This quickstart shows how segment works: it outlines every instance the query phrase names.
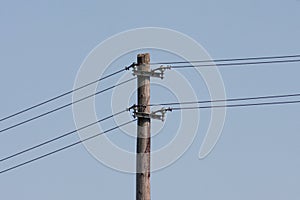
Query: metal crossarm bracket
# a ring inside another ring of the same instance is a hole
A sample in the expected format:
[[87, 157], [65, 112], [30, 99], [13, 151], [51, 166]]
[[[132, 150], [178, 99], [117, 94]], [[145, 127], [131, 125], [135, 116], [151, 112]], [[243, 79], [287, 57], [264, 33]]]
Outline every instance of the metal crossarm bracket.
[[164, 73], [166, 69], [171, 69], [171, 66], [163, 66], [163, 65], [159, 67], [148, 72], [146, 71], [142, 71], [137, 69], [137, 66], [134, 66], [133, 69], [133, 75], [140, 76], [154, 77], [163, 79], [164, 77]]
[[150, 113], [138, 112], [138, 106], [136, 105], [134, 105], [127, 109], [129, 112], [132, 108], [133, 110], [133, 117], [136, 118], [146, 118], [155, 119], [163, 121], [165, 120], [165, 116], [167, 111], [172, 111], [172, 109], [170, 108], [161, 108], [160, 110], [154, 111]]
[[167, 111], [172, 111], [172, 109], [170, 108], [162, 108], [159, 110], [155, 111], [150, 114], [150, 116], [151, 118], [163, 121], [165, 120], [165, 116]]

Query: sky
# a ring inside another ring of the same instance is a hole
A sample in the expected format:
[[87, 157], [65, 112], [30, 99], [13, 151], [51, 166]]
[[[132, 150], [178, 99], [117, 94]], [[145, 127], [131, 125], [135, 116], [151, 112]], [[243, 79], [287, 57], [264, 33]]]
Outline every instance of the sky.
[[[187, 35], [202, 45], [213, 59], [299, 54], [300, 16], [300, 0], [290, 0], [240, 1], [234, 0], [222, 1], [210, 0], [173, 2], [175, 1], [85, 1], [73, 0], [57, 1], [10, 1], [0, 0], [0, 63], [1, 117], [5, 116], [72, 89], [79, 69], [85, 58], [97, 45], [113, 35], [130, 29], [146, 27], [158, 27], [172, 29]], [[201, 119], [195, 140], [188, 150], [172, 165], [151, 174], [151, 199], [206, 199], [210, 200], [225, 199], [236, 200], [269, 199], [278, 200], [299, 198], [300, 162], [299, 156], [300, 126], [299, 121], [300, 105], [292, 105], [240, 108], [227, 109], [225, 124], [219, 141], [209, 156], [202, 160], [198, 158], [199, 150], [209, 124], [210, 110], [201, 110]], [[74, 199], [135, 199], [135, 175], [116, 171], [102, 164], [91, 155], [82, 144], [63, 152], [0, 175], [1, 199]], [[244, 67], [219, 68], [228, 98], [248, 97], [266, 95], [300, 93], [298, 63]], [[0, 158], [76, 128], [71, 107], [0, 134]], [[153, 149], [158, 149], [172, 139], [180, 121], [179, 113], [168, 113], [168, 117], [161, 132], [152, 141]], [[75, 134], [58, 142], [22, 156], [0, 163], [1, 170], [78, 140], [79, 136]], [[50, 104], [1, 123], [1, 129], [13, 124], [71, 101], [72, 97], [68, 96]], [[198, 76], [193, 76], [193, 71], [182, 70], [183, 76], [188, 77], [200, 100], [207, 100], [209, 95], [203, 79]], [[122, 135], [122, 130], [117, 130], [110, 135], [110, 139], [124, 148], [134, 152], [135, 146], [134, 138]], [[97, 116], [102, 117], [110, 115], [111, 93], [96, 97]], [[154, 102], [174, 101], [175, 97], [168, 89], [153, 85], [151, 96]], [[108, 73], [135, 62], [137, 52], [132, 52], [111, 64]], [[176, 60], [180, 58], [163, 52], [151, 50], [151, 61]], [[117, 76], [97, 87], [104, 88], [118, 81]], [[114, 126], [114, 121], [108, 121], [102, 125], [108, 128]], [[127, 97], [134, 101], [134, 93]]]

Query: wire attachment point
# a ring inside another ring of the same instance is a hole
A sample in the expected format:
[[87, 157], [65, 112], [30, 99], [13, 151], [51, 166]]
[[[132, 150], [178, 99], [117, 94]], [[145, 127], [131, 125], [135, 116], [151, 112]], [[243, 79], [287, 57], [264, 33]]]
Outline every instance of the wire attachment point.
[[137, 69], [136, 64], [133, 68], [133, 75], [135, 76], [139, 76], [154, 77], [163, 79], [164, 78], [164, 74], [165, 70], [170, 69], [171, 69], [171, 66], [169, 65], [165, 66], [161, 65], [161, 66], [150, 71], [149, 72], [140, 70]]
[[154, 111], [150, 113], [140, 112], [138, 110], [139, 107], [147, 107], [144, 105], [138, 105], [134, 104], [134, 105], [128, 108], [127, 107], [127, 111], [133, 110], [133, 115], [131, 115], [135, 118], [144, 118], [155, 119], [163, 121], [165, 121], [165, 117], [167, 112], [169, 111], [172, 112], [172, 108], [164, 108], [164, 107], [158, 110]]
[[134, 68], [137, 64], [134, 62], [129, 66], [125, 67], [125, 70], [129, 70], [130, 68]]
[[168, 111], [172, 112], [172, 108], [160, 108], [162, 109], [152, 112], [151, 111], [150, 118], [160, 120], [163, 122], [165, 121], [165, 116], [167, 112]]

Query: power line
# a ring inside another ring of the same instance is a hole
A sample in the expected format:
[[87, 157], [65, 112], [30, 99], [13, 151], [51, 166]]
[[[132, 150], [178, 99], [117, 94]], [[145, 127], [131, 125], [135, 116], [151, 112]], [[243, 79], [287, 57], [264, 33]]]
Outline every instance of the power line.
[[220, 105], [202, 106], [184, 107], [180, 108], [182, 107], [170, 108], [175, 111], [178, 110], [184, 110], [201, 109], [219, 108], [225, 108], [230, 107], [228, 108], [237, 107], [246, 107], [255, 106], [272, 105], [278, 105], [289, 104], [293, 104], [300, 103], [300, 100], [294, 101], [286, 101], [270, 102], [256, 103], [238, 104], [224, 105]]
[[[10, 115], [7, 116], [0, 119], [0, 122], [16, 116], [48, 103], [63, 97], [74, 92], [84, 88], [101, 81], [118, 74], [126, 70], [128, 70], [136, 65], [136, 63], [132, 63], [130, 66], [126, 67], [123, 69], [119, 70], [101, 78], [86, 84], [82, 86], [69, 91], [61, 94], [49, 99], [37, 104], [19, 111]], [[178, 61], [172, 62], [174, 61], [167, 62], [163, 62], [151, 63], [152, 65], [157, 64], [175, 64], [192, 63], [196, 63], [215, 62], [219, 62], [236, 61], [257, 60], [274, 59], [291, 58], [295, 58], [300, 57], [300, 55], [284, 55], [282, 56], [267, 56], [257, 57], [237, 58], [222, 59], [208, 60], [188, 61]]]
[[295, 59], [297, 60], [285, 60], [267, 61], [249, 62], [230, 63], [213, 64], [195, 65], [185, 65], [171, 66], [171, 68], [175, 68], [179, 69], [180, 68], [197, 68], [204, 67], [221, 66], [235, 66], [248, 65], [252, 65], [269, 64], [287, 63], [293, 63], [300, 62], [300, 59]]
[[101, 119], [97, 121], [82, 127], [66, 133], [54, 138], [41, 143], [18, 152], [5, 157], [1, 159], [0, 158], [0, 162], [2, 162], [4, 161], [25, 153], [35, 149], [37, 148], [53, 142], [55, 141], [63, 138], [77, 132], [78, 131], [85, 129], [96, 124], [104, 121], [113, 117], [121, 114], [127, 111], [128, 110], [124, 110], [106, 117]]
[[0, 119], [0, 122], [11, 118], [26, 112], [38, 107], [39, 107], [46, 104], [63, 97], [72, 93], [76, 91], [80, 90], [98, 82], [99, 82], [113, 76], [118, 74], [124, 71], [128, 70], [134, 66], [135, 64], [134, 62], [133, 64], [129, 66], [105, 76], [101, 78], [86, 84], [77, 88], [71, 90], [67, 92], [61, 94], [49, 99], [42, 102], [34, 105], [7, 116]]
[[[101, 81], [118, 74], [126, 70], [128, 70], [136, 65], [136, 63], [132, 63], [131, 65], [101, 78], [86, 84], [82, 86], [61, 94], [42, 102], [12, 114], [7, 116], [0, 119], [0, 122], [11, 118], [46, 104], [63, 97], [74, 92], [84, 88]], [[287, 58], [295, 58], [300, 57], [300, 55], [286, 55], [282, 56], [270, 56], [256, 57], [238, 58], [220, 59], [210, 60], [188, 61], [163, 62], [151, 63], [152, 64], [173, 64], [194, 63], [215, 62], [240, 61], [253, 60], [258, 60]], [[264, 64], [272, 63], [293, 62], [299, 62], [300, 60], [291, 60], [287, 61], [268, 61], [264, 62], [246, 63], [223, 63], [217, 65], [219, 66], [226, 66], [243, 65]], [[206, 64], [208, 65], [192, 66], [171, 66], [174, 68], [198, 67], [203, 67], [216, 66], [213, 64]]]
[[97, 92], [91, 95], [89, 95], [83, 98], [70, 103], [64, 105], [57, 108], [41, 114], [31, 118], [18, 123], [8, 127], [0, 130], [0, 133], [4, 132], [22, 125], [27, 123], [45, 116], [60, 110], [87, 99], [99, 94], [103, 93], [103, 92], [107, 91], [124, 84], [136, 79], [136, 77], [129, 79], [107, 88]]
[[23, 166], [41, 159], [47, 157], [51, 155], [62, 151], [70, 148], [77, 145], [94, 138], [109, 132], [114, 130], [131, 123], [137, 120], [135, 119], [130, 121], [129, 121], [118, 126], [116, 126], [112, 128], [97, 134], [89, 137], [85, 139], [81, 140], [78, 141], [71, 144], [58, 149], [42, 155], [32, 159], [16, 165], [12, 167], [5, 169], [1, 171], [0, 170], [0, 174], [2, 174], [12, 170]]
[[[63, 97], [74, 92], [84, 88], [101, 81], [118, 74], [126, 70], [128, 70], [136, 65], [136, 63], [132, 63], [131, 65], [101, 78], [86, 84], [82, 86], [61, 94], [42, 102], [32, 106], [24, 109], [0, 119], [0, 122], [11, 118], [41, 106]], [[286, 58], [296, 58], [300, 57], [300, 55], [294, 55], [272, 56], [253, 57], [239, 58], [220, 59], [210, 60], [187, 61], [163, 62], [151, 63], [152, 65], [157, 64], [173, 64], [194, 63], [216, 62], [238, 61], [255, 60], [277, 59]], [[272, 63], [285, 62], [283, 61], [269, 61], [269, 62], [247, 63], [234, 63], [236, 64], [227, 63], [219, 64], [218, 66], [242, 65], [257, 64], [263, 64]], [[193, 67], [195, 66], [173, 66], [173, 68]], [[197, 67], [201, 67], [216, 66], [211, 64], [212, 65], [203, 65]], [[287, 62], [298, 62], [299, 60], [297, 61], [284, 61]]]
[[272, 56], [254, 57], [239, 58], [235, 58], [219, 59], [209, 60], [185, 61], [179, 61], [161, 62], [151, 63], [152, 65], [163, 64], [177, 64], [194, 63], [198, 63], [215, 62], [221, 62], [238, 61], [256, 60], [265, 60], [274, 59], [291, 58], [296, 58], [300, 57], [300, 55], [285, 55], [281, 56]]
[[263, 96], [250, 97], [238, 98], [232, 98], [224, 99], [212, 100], [196, 101], [178, 102], [160, 103], [150, 104], [147, 106], [160, 106], [177, 105], [194, 104], [212, 103], [221, 102], [227, 102], [240, 101], [253, 100], [266, 99], [283, 98], [300, 96], [300, 93], [295, 93], [293, 94], [273, 95]]

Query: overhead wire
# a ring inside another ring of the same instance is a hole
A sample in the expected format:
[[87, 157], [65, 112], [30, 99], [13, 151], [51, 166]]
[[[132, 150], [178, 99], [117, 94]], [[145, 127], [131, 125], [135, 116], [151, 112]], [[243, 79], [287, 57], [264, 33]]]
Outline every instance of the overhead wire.
[[107, 91], [119, 86], [120, 86], [131, 81], [136, 79], [136, 77], [135, 77], [133, 78], [132, 78], [114, 85], [102, 90], [95, 93], [87, 96], [83, 98], [70, 103], [64, 105], [56, 108], [52, 110], [46, 112], [36, 116], [23, 121], [10, 126], [0, 130], [0, 133], [2, 133], [9, 130], [17, 127], [27, 123], [45, 116], [60, 110], [87, 99], [100, 94]]
[[83, 85], [79, 87], [63, 93], [58, 95], [54, 97], [36, 104], [27, 108], [23, 109], [19, 111], [9, 115], [5, 117], [0, 118], [0, 122], [4, 121], [11, 118], [19, 115], [28, 111], [46, 104], [63, 97], [72, 93], [76, 91], [80, 90], [96, 83], [111, 77], [116, 75], [131, 68], [136, 64], [134, 63], [129, 66], [114, 72], [96, 80]]
[[211, 67], [216, 66], [220, 67], [227, 66], [240, 66], [253, 65], [270, 64], [287, 63], [293, 63], [300, 62], [300, 59], [296, 59], [292, 60], [281, 60], [269, 61], [265, 61], [247, 62], [229, 63], [212, 64], [194, 65], [179, 65], [173, 66], [172, 64], [171, 68], [177, 69], [184, 68], [194, 68]]
[[[300, 96], [299, 92], [294, 94], [276, 95], [262, 96], [254, 97], [221, 99], [216, 100], [181, 102], [151, 104], [147, 106], [185, 105], [192, 104], [200, 104], [205, 103], [243, 101], [250, 100], [267, 99], [291, 97]], [[253, 106], [274, 105], [293, 104], [300, 103], [300, 100], [295, 100], [293, 101], [278, 101], [270, 102], [248, 103], [240, 104], [218, 105], [199, 106], [179, 107], [172, 108], [173, 111], [180, 110], [201, 109], [233, 107], [246, 107]], [[0, 174], [4, 173], [28, 164], [64, 150], [108, 132], [112, 131], [120, 127], [136, 121], [135, 119], [97, 134], [88, 138], [84, 139], [63, 147], [51, 152], [37, 157], [1, 171]], [[289, 60], [274, 60], [268, 61], [246, 62], [224, 63], [196, 65], [176, 65], [171, 68], [185, 68], [204, 67], [217, 66], [230, 66], [253, 65], [264, 64], [287, 63], [293, 63], [300, 62], [300, 59], [296, 59], [292, 60], [288, 59]], [[129, 67], [115, 72], [102, 78], [72, 90], [35, 105], [15, 113], [6, 117], [1, 118], [0, 122], [16, 116], [60, 98], [93, 84], [129, 69]], [[252, 57], [245, 58], [225, 59], [208, 60], [183, 62], [183, 61], [170, 62], [150, 63], [153, 64], [173, 64], [196, 63], [219, 62], [247, 61], [250, 60], [267, 60], [271, 59], [294, 58], [300, 57], [300, 55], [289, 55], [285, 56]], [[59, 107], [55, 109], [8, 127], [0, 130], [0, 133], [4, 132], [8, 130], [29, 122], [52, 113], [96, 95], [136, 79], [135, 77], [100, 91], [71, 103]], [[32, 150], [55, 141], [81, 130], [119, 114], [123, 113], [124, 111], [109, 116], [99, 120], [98, 121], [49, 140], [16, 153], [1, 159], [0, 161], [4, 161]], [[134, 63], [130, 66], [133, 67]]]
[[292, 93], [294, 94], [290, 94], [272, 95], [263, 96], [249, 97], [234, 98], [222, 99], [211, 100], [195, 101], [177, 102], [161, 103], [157, 103], [147, 105], [149, 106], [160, 106], [177, 105], [194, 104], [212, 103], [221, 102], [226, 102], [241, 101], [252, 100], [267, 99], [282, 98], [295, 97], [300, 96], [300, 93]]
[[[133, 67], [136, 66], [136, 63], [132, 63], [130, 66], [126, 67], [125, 68], [112, 73], [101, 78], [86, 84], [82, 86], [61, 94], [42, 102], [14, 113], [5, 117], [0, 118], [0, 122], [4, 121], [11, 118], [46, 104], [58, 99], [74, 92], [82, 89], [96, 83], [101, 81], [118, 74], [124, 71], [128, 70]], [[296, 58], [300, 57], [300, 55], [294, 55], [272, 56], [253, 57], [239, 58], [220, 59], [210, 60], [187, 61], [176, 61], [151, 63], [152, 65], [155, 64], [173, 64], [194, 63], [216, 62], [238, 61], [255, 60], [283, 59], [281, 58]], [[226, 63], [216, 64], [219, 66], [228, 66], [245, 65], [264, 64], [273, 63], [294, 62], [299, 62], [300, 60], [290, 60], [286, 61], [281, 60], [283, 61], [274, 61], [258, 62], [254, 62], [248, 63], [250, 62], [242, 63]], [[215, 66], [215, 64], [208, 64], [204, 65], [201, 65], [197, 66], [191, 65], [185, 66], [172, 66], [172, 68], [178, 68], [199, 67], [204, 67]]]
[[274, 59], [291, 58], [299, 58], [300, 56], [299, 54], [295, 54], [297, 55], [292, 55], [274, 56], [270, 56], [254, 57], [236, 58], [231, 58], [219, 59], [203, 60], [185, 61], [171, 61], [159, 62], [151, 63], [151, 65], [165, 64], [177, 64], [194, 63], [199, 63], [216, 62], [222, 62], [239, 61], [256, 60], [265, 60]]
[[48, 153], [42, 155], [29, 160], [13, 166], [5, 169], [1, 171], [0, 170], [0, 174], [2, 174], [15, 169], [23, 166], [49, 156], [62, 151], [70, 148], [77, 145], [89, 140], [90, 140], [104, 134], [112, 131], [126, 125], [131, 123], [137, 120], [135, 119], [130, 121], [129, 121], [120, 125], [114, 127], [102, 132], [89, 137], [70, 144], [61, 148], [55, 150]]
[[[274, 95], [263, 96], [249, 97], [239, 98], [235, 98], [221, 99], [215, 100], [197, 101], [177, 102], [163, 103], [151, 104], [147, 106], [161, 106], [178, 105], [199, 104], [209, 103], [224, 102], [242, 101], [251, 100], [267, 99], [282, 98], [293, 97], [300, 96], [300, 93], [296, 93], [292, 94]], [[91, 126], [97, 123], [101, 122], [118, 115], [124, 112], [126, 112], [126, 110], [116, 113], [92, 123], [80, 128], [64, 134], [55, 138], [49, 140], [34, 146], [21, 151], [1, 159], [0, 158], [0, 162], [4, 161], [32, 150], [50, 143], [67, 136], [81, 130]], [[203, 107], [204, 106], [200, 107], [203, 108]]]
[[[128, 70], [136, 65], [137, 64], [133, 63], [129, 66], [125, 68], [114, 72], [101, 78], [74, 89], [56, 96], [54, 97], [32, 106], [24, 109], [12, 114], [5, 117], [0, 118], [0, 122], [16, 116], [26, 112], [43, 105], [51, 102], [65, 96], [74, 92], [82, 89], [96, 83], [118, 74], [124, 71]], [[261, 60], [289, 58], [296, 58], [300, 57], [300, 55], [295, 54], [297, 55], [293, 55], [273, 56], [266, 56], [256, 57], [236, 58], [231, 58], [208, 60], [187, 61], [176, 61], [151, 63], [152, 65], [157, 64], [174, 64], [195, 63], [216, 62], [241, 61], [252, 60]]]
[[220, 108], [225, 108], [242, 107], [258, 106], [271, 105], [275, 105], [292, 104], [296, 104], [300, 103], [300, 100], [295, 100], [293, 101], [286, 101], [268, 102], [254, 103], [238, 104], [220, 105], [215, 105], [203, 106], [199, 106], [183, 107], [179, 107], [171, 108], [172, 111], [181, 110], [186, 110], [199, 109], [203, 109]]
[[[171, 111], [184, 110], [199, 109], [216, 108], [237, 107], [244, 107], [255, 106], [270, 105], [274, 105], [293, 104], [300, 103], [300, 100], [296, 100], [294, 101], [282, 101], [272, 102], [252, 103], [240, 104], [220, 105], [201, 106], [185, 107], [179, 107], [171, 108], [173, 110]], [[102, 132], [82, 140], [76, 142], [46, 154], [42, 155], [30, 160], [14, 166], [1, 171], [0, 170], [0, 174], [10, 171], [14, 169], [30, 163], [38, 160], [51, 155], [69, 148], [76, 145], [84, 142], [93, 138], [116, 129], [122, 126], [124, 126], [137, 120], [138, 119], [135, 119], [130, 121]]]
[[33, 146], [25, 149], [18, 152], [5, 157], [0, 159], [0, 162], [2, 162], [15, 157], [23, 154], [33, 150], [37, 148], [41, 147], [58, 140], [75, 133], [79, 131], [83, 130], [96, 124], [102, 122], [111, 118], [115, 116], [117, 116], [127, 111], [128, 110], [124, 110], [119, 112], [118, 112], [109, 116], [105, 117], [87, 125], [74, 130], [63, 134], [54, 138], [50, 139], [46, 141]]

